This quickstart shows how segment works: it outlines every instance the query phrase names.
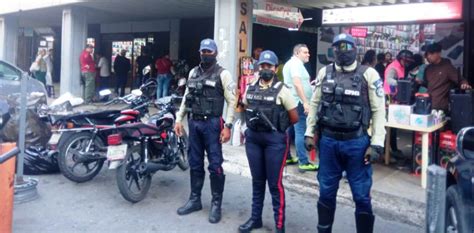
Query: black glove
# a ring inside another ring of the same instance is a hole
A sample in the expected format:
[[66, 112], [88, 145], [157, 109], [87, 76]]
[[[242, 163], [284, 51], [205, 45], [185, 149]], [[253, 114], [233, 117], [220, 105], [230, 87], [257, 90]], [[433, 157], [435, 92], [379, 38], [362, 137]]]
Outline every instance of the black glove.
[[315, 141], [313, 137], [305, 136], [305, 138], [304, 145], [307, 151], [310, 151], [314, 149], [315, 147]]
[[370, 153], [366, 155], [364, 160], [365, 164], [368, 164], [379, 160], [383, 153], [384, 149], [383, 147], [375, 145], [371, 145], [370, 147], [371, 149]]

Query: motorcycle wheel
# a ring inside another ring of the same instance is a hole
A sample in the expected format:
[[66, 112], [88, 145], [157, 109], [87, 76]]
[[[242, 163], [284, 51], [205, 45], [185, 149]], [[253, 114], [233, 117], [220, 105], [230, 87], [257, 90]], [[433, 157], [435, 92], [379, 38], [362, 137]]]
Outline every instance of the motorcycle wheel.
[[142, 162], [141, 155], [140, 156], [141, 150], [140, 145], [128, 147], [127, 153], [123, 161], [123, 164], [118, 167], [116, 175], [118, 187], [121, 194], [127, 201], [134, 203], [138, 202], [144, 199], [149, 191], [151, 183], [151, 174], [139, 171], [139, 167]]
[[[58, 162], [61, 173], [67, 178], [72, 181], [79, 183], [85, 182], [90, 180], [94, 178], [100, 171], [102, 167], [104, 162], [104, 158], [98, 157], [97, 160], [90, 162], [78, 162], [79, 157], [76, 153], [84, 150], [92, 139], [94, 133], [88, 132], [80, 132], [68, 136], [63, 142], [59, 144], [59, 148]], [[98, 151], [100, 147], [105, 146], [101, 138], [96, 137], [90, 148], [91, 151]]]
[[184, 131], [182, 136], [178, 138], [178, 152], [179, 160], [178, 165], [181, 170], [186, 171], [189, 167], [188, 155], [187, 151], [188, 147], [188, 137], [185, 131]]

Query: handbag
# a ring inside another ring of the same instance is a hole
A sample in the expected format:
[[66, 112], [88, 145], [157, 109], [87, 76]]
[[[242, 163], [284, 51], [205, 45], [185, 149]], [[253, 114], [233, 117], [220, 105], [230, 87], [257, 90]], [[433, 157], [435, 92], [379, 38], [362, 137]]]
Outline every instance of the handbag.
[[40, 68], [37, 62], [35, 60], [31, 65], [29, 69], [30, 72], [36, 72], [40, 70]]

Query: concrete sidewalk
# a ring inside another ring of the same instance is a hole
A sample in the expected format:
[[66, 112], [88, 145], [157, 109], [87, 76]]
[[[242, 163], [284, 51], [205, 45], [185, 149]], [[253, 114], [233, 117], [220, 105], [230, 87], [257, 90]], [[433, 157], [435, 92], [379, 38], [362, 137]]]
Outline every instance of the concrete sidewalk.
[[[372, 201], [374, 212], [379, 216], [383, 218], [420, 227], [424, 226], [425, 212], [425, 192], [421, 187], [419, 177], [415, 177], [405, 172], [381, 165], [375, 163], [373, 176]], [[284, 182], [285, 188], [298, 193], [304, 193], [319, 196], [319, 185], [316, 176], [317, 172], [312, 172], [300, 173], [296, 165], [289, 165], [284, 170]], [[251, 177], [244, 146], [233, 146], [226, 144], [223, 148], [225, 162], [224, 163], [224, 171], [248, 177]], [[354, 206], [349, 185], [344, 179], [341, 181], [338, 193], [338, 203], [346, 205]], [[292, 154], [294, 155], [294, 148], [292, 148]]]

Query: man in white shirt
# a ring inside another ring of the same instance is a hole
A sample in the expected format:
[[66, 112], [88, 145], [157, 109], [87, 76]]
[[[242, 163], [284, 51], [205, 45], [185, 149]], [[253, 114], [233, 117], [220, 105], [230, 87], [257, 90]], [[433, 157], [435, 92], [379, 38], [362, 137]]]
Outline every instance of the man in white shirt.
[[99, 86], [100, 86], [99, 90], [101, 90], [106, 89], [110, 87], [110, 65], [108, 59], [101, 54], [102, 53], [97, 53], [98, 58], [99, 58], [97, 67], [99, 70], [100, 79], [99, 80]]
[[[299, 121], [294, 125], [296, 154], [298, 158], [300, 172], [310, 171], [314, 171], [318, 169], [318, 165], [311, 164], [308, 159], [307, 152], [304, 146], [304, 136], [306, 129], [306, 117], [309, 111], [309, 103], [312, 93], [310, 82], [310, 76], [303, 64], [308, 62], [310, 56], [308, 47], [304, 44], [298, 44], [294, 46], [293, 55], [289, 61], [284, 64], [283, 71], [284, 83], [289, 87], [298, 105], [297, 109], [299, 118]], [[288, 162], [294, 162], [286, 160]]]

